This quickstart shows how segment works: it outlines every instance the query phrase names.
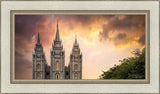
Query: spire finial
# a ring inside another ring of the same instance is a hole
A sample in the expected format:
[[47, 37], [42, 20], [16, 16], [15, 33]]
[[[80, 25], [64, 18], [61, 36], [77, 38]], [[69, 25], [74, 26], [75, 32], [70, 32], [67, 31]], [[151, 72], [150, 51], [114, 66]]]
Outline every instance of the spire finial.
[[37, 43], [40, 43], [40, 36], [38, 31], [38, 36]]
[[77, 45], [77, 35], [75, 35], [75, 42]]
[[58, 18], [57, 20], [57, 25], [58, 23]]
[[58, 41], [60, 41], [59, 33], [58, 24], [58, 19], [57, 22], [57, 29], [56, 36], [55, 40]]

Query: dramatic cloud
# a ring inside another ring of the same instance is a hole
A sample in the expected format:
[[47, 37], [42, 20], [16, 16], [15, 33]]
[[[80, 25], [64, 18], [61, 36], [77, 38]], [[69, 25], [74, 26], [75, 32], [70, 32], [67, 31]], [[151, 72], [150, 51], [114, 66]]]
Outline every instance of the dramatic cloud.
[[32, 77], [32, 62], [27, 60], [23, 57], [26, 57], [22, 54], [16, 51], [15, 54], [16, 58], [15, 56], [15, 79], [31, 79]]
[[141, 45], [144, 45], [145, 43], [145, 34], [143, 34], [138, 41]]
[[15, 75], [16, 79], [32, 79], [32, 54], [34, 51], [35, 45], [37, 41], [37, 37], [38, 31], [40, 34], [40, 41], [43, 47], [44, 52], [46, 56], [47, 62], [50, 65], [50, 50], [52, 46], [53, 41], [55, 37], [57, 22], [58, 18], [59, 25], [60, 37], [62, 41], [65, 52], [65, 64], [67, 65], [69, 61], [69, 57], [74, 41], [75, 35], [79, 36], [78, 37], [78, 42], [83, 55], [83, 79], [97, 79], [100, 74], [102, 70], [106, 70], [113, 66], [114, 64], [118, 64], [117, 61], [126, 57], [131, 56], [127, 54], [133, 49], [137, 48], [141, 48], [145, 46], [145, 15], [16, 15], [15, 18], [15, 68]]
[[[144, 36], [141, 40], [141, 38], [137, 39], [137, 37], [142, 36], [146, 35], [145, 34], [145, 16], [143, 15], [127, 15], [127, 16], [122, 15], [120, 16], [113, 16], [112, 18], [108, 19], [108, 23], [103, 25], [103, 31], [99, 33], [100, 39], [101, 41], [110, 39], [114, 44], [115, 45], [117, 46], [122, 45], [124, 46], [130, 43], [131, 45], [131, 42], [136, 42], [143, 46], [145, 45], [144, 42], [145, 44], [145, 40]], [[117, 41], [119, 38], [121, 41], [119, 44]], [[114, 34], [115, 36], [112, 35]], [[127, 40], [129, 41], [126, 41]]]
[[126, 36], [126, 34], [124, 33], [119, 33], [116, 38], [116, 39], [120, 39], [120, 40], [125, 38]]

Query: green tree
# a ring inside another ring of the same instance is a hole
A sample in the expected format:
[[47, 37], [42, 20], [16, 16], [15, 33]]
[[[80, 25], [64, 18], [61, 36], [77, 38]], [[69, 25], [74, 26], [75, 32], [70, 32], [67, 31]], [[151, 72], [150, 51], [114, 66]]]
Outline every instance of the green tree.
[[134, 54], [134, 57], [124, 58], [125, 59], [118, 61], [122, 63], [120, 65], [116, 65], [108, 70], [109, 71], [103, 71], [103, 72], [99, 77], [99, 79], [145, 79], [145, 48], [141, 51], [138, 49], [137, 49], [131, 53]]

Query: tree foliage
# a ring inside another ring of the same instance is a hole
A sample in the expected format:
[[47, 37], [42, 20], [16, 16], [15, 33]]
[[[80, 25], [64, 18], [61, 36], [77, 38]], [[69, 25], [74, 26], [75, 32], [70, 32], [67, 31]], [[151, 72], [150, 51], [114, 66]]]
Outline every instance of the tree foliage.
[[141, 51], [138, 49], [137, 49], [131, 53], [134, 54], [134, 57], [124, 58], [125, 59], [118, 61], [122, 63], [120, 65], [116, 65], [108, 70], [109, 71], [103, 71], [103, 73], [98, 77], [101, 79], [145, 79], [145, 48]]

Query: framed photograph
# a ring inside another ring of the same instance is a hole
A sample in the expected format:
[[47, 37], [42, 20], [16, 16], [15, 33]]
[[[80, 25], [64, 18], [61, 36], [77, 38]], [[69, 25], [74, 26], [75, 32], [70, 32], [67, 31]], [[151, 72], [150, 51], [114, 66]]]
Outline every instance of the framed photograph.
[[159, 0], [142, 0], [130, 1], [126, 0], [124, 1], [118, 0], [114, 1], [106, 0], [95, 1], [93, 0], [84, 1], [64, 0], [60, 1], [54, 0], [22, 0], [24, 1], [18, 0], [0, 0], [1, 10], [0, 23], [1, 31], [0, 35], [1, 39], [1, 43], [0, 84], [0, 93], [4, 94], [9, 93], [25, 93], [30, 94], [35, 93], [50, 94], [48, 93], [55, 94], [78, 93], [82, 94], [86, 93], [97, 94], [128, 94], [132, 93], [137, 94], [148, 94], [146, 93], [155, 94], [160, 94], [160, 88], [159, 90], [160, 80], [159, 72], [160, 74], [159, 53]]

